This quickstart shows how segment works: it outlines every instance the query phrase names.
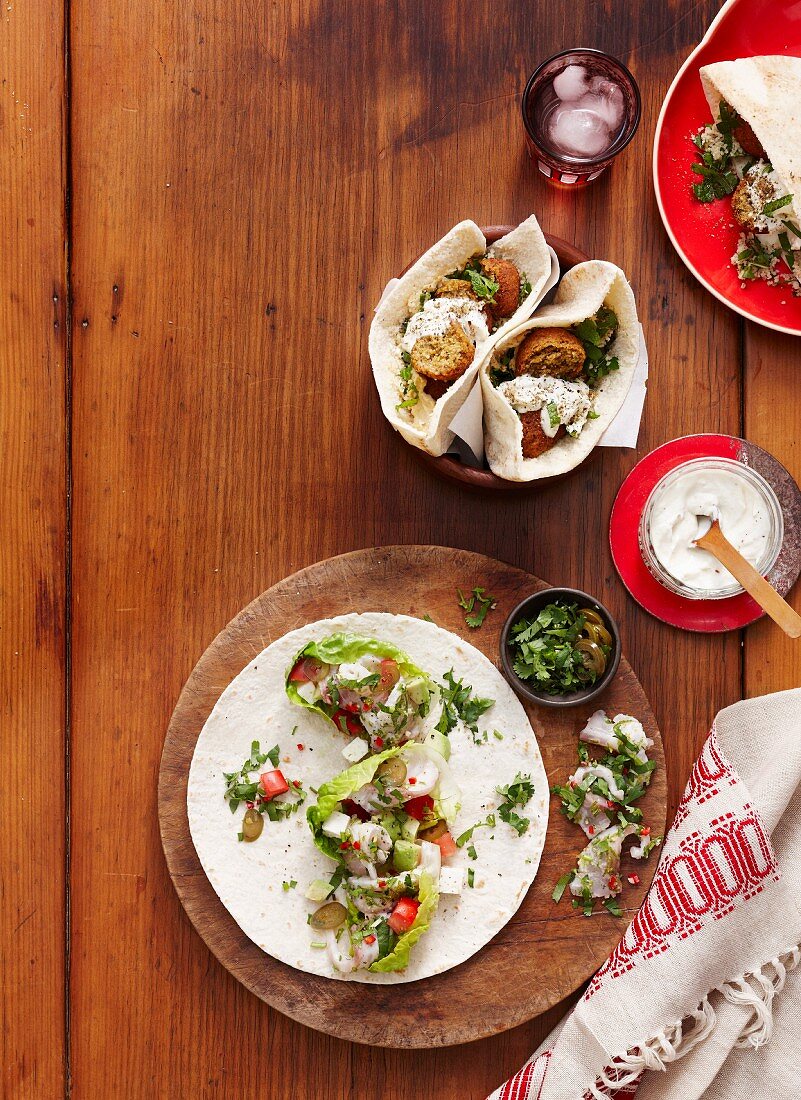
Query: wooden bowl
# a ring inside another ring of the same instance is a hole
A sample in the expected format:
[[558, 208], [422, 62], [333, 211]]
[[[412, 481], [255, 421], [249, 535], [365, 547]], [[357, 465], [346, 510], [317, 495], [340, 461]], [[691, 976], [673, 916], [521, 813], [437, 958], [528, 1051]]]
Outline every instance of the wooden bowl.
[[[573, 471], [529, 482], [518, 482], [506, 480], [493, 473], [488, 467], [478, 468], [465, 465], [459, 459], [449, 455], [433, 456], [418, 448], [413, 448], [419, 461], [437, 475], [471, 489], [486, 490], [497, 492], [533, 491], [560, 480]], [[591, 258], [580, 249], [560, 238], [546, 233], [546, 241], [554, 250], [559, 260], [562, 275], [576, 264], [587, 261]], [[489, 245], [511, 232], [514, 226], [491, 226], [482, 230]]]

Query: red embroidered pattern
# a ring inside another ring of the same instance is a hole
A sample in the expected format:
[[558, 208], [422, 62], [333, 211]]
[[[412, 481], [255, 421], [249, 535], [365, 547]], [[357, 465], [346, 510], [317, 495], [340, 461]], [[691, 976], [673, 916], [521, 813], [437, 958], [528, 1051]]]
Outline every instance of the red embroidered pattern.
[[673, 829], [678, 828], [687, 817], [693, 804], [700, 805], [707, 801], [727, 786], [735, 786], [739, 777], [721, 751], [715, 726], [713, 726], [710, 734], [699, 756], [694, 765], [674, 820]]
[[633, 967], [638, 956], [650, 958], [667, 950], [672, 941], [683, 939], [698, 931], [706, 922], [723, 917], [731, 911], [738, 900], [746, 901], [762, 890], [766, 879], [779, 877], [774, 853], [768, 836], [756, 811], [747, 805], [739, 816], [729, 812], [712, 821], [707, 835], [694, 832], [683, 839], [676, 854], [663, 859], [645, 902], [608, 960], [595, 976], [586, 993], [589, 998], [599, 989], [604, 979], [617, 977]]

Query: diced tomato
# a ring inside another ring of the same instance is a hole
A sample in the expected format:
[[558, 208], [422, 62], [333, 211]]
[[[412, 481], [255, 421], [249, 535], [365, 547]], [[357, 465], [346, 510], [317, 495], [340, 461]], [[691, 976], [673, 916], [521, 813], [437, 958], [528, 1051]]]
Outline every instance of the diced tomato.
[[268, 801], [278, 795], [289, 791], [289, 786], [284, 776], [280, 770], [276, 769], [260, 774], [260, 784], [264, 793], [264, 800]]
[[376, 937], [374, 934], [370, 934], [364, 937], [364, 942], [369, 945], [371, 945], [376, 942]]
[[375, 690], [377, 694], [388, 694], [400, 678], [400, 670], [396, 660], [387, 657], [380, 662], [380, 679]]
[[421, 903], [417, 899], [402, 897], [396, 903], [387, 921], [390, 929], [398, 935], [402, 935], [412, 927]]
[[323, 664], [317, 659], [309, 656], [298, 661], [290, 673], [289, 680], [296, 683], [317, 682], [320, 678], [320, 674], [323, 668]]
[[364, 734], [364, 730], [361, 724], [353, 715], [343, 708], [339, 708], [332, 716], [332, 720], [339, 730], [342, 731], [344, 726], [348, 733], [357, 736]]
[[427, 811], [433, 813], [434, 801], [431, 795], [424, 795], [411, 799], [403, 804], [403, 808], [408, 815], [421, 822]]
[[457, 846], [450, 832], [446, 831], [434, 841], [440, 848], [442, 858], [446, 859], [455, 854], [458, 850]]
[[342, 800], [342, 810], [350, 816], [355, 816], [361, 821], [365, 822], [370, 820], [370, 815], [366, 810], [350, 799]]

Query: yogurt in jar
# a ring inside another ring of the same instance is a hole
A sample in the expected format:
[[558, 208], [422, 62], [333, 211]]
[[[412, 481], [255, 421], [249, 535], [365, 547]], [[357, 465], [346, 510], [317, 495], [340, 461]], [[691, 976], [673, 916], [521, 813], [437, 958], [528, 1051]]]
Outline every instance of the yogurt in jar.
[[695, 546], [695, 540], [705, 534], [713, 519], [717, 519], [723, 534], [743, 556], [758, 569], [768, 571], [777, 552], [777, 522], [781, 526], [781, 510], [767, 483], [753, 471], [732, 460], [719, 459], [689, 461], [665, 477], [656, 487], [648, 506], [647, 535], [651, 551], [659, 566], [680, 585], [700, 594], [729, 589], [740, 590], [738, 582], [709, 552]]

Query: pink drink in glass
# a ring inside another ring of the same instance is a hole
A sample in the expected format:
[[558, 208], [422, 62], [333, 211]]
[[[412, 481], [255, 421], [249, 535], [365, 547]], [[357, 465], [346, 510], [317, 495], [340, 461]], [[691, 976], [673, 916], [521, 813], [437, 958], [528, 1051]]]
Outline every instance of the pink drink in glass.
[[572, 49], [553, 56], [541, 64], [530, 77], [522, 98], [522, 111], [529, 154], [543, 174], [554, 182], [566, 185], [584, 184], [598, 177], [634, 136], [640, 119], [641, 107], [639, 90], [631, 73], [620, 61], [600, 51], [591, 49]]

